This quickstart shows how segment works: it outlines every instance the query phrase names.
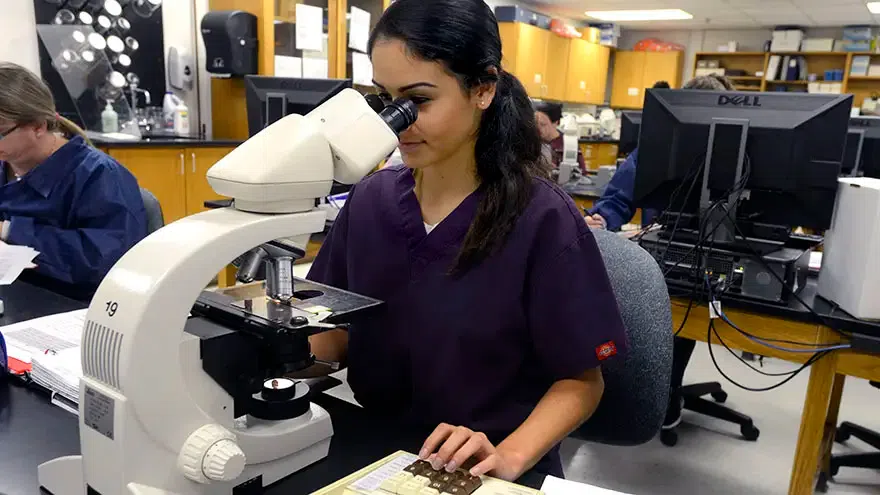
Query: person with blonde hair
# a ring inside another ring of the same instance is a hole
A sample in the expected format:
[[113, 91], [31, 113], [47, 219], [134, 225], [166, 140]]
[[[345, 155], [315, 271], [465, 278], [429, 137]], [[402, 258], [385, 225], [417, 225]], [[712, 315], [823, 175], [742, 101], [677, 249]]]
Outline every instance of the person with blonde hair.
[[39, 77], [23, 67], [9, 63], [0, 63], [0, 241], [7, 244], [30, 246], [40, 253], [35, 260], [36, 267], [23, 274], [22, 278], [60, 293], [80, 299], [89, 299], [110, 267], [130, 248], [147, 235], [147, 217], [137, 181], [130, 172], [106, 154], [91, 146], [82, 129], [57, 114], [51, 91]]

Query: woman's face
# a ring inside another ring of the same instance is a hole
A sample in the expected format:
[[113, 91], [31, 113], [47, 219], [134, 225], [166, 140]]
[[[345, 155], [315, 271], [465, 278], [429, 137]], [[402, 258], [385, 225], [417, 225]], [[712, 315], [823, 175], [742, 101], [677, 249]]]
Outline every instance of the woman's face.
[[374, 81], [382, 96], [388, 100], [404, 97], [413, 101], [418, 107], [418, 118], [414, 125], [400, 135], [400, 150], [404, 163], [411, 168], [423, 168], [446, 163], [452, 160], [473, 160], [475, 142], [483, 110], [491, 103], [495, 90], [494, 84], [482, 86], [469, 91], [463, 90], [459, 80], [449, 73], [440, 63], [422, 60], [409, 53], [404, 43], [398, 40], [379, 39], [374, 45], [372, 55]]
[[559, 133], [547, 114], [541, 111], [536, 111], [535, 114], [536, 122], [542, 139], [546, 144], [557, 138], [558, 134]]
[[29, 162], [37, 149], [37, 134], [41, 129], [37, 128], [33, 125], [18, 125], [12, 121], [0, 120], [0, 140], [0, 160], [14, 164], [21, 162]]

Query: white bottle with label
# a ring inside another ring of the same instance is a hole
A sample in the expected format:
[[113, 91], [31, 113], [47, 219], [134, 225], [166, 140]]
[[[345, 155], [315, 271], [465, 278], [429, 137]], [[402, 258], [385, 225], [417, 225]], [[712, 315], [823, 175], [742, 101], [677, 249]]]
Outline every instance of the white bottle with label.
[[188, 108], [182, 100], [178, 100], [179, 102], [175, 109], [173, 123], [174, 133], [179, 136], [189, 136], [190, 132], [189, 112]]
[[168, 131], [172, 131], [174, 128], [175, 115], [178, 104], [181, 101], [169, 90], [165, 95], [163, 101], [163, 130]]
[[119, 131], [118, 119], [118, 115], [113, 108], [111, 102], [107, 101], [106, 107], [101, 114], [102, 122], [102, 132], [107, 133], [114, 133]]

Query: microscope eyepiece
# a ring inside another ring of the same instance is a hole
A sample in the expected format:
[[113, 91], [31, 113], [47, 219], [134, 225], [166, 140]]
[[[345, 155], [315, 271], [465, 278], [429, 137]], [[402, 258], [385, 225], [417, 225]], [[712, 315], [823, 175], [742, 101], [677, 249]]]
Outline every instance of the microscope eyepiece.
[[416, 121], [418, 114], [418, 110], [415, 104], [410, 100], [403, 98], [399, 98], [385, 107], [379, 114], [389, 127], [398, 135], [404, 131]]
[[384, 110], [385, 106], [382, 98], [375, 94], [371, 94], [364, 95], [364, 97], [368, 104], [376, 113], [380, 113]]

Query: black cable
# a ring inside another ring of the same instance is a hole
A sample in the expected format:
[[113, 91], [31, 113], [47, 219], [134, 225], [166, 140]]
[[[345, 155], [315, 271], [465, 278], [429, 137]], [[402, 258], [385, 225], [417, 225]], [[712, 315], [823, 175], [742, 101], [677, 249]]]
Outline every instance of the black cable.
[[[801, 298], [797, 292], [791, 289], [781, 276], [776, 273], [763, 258], [763, 256], [754, 249], [748, 241], [742, 243], [750, 250], [752, 254], [766, 270], [772, 274], [782, 286], [790, 290], [791, 294], [801, 305], [807, 309], [816, 320], [816, 322], [821, 324], [829, 328], [840, 335], [847, 338], [851, 338], [851, 335], [847, 332], [840, 330], [829, 324], [825, 317], [817, 312]], [[733, 225], [737, 233], [745, 240], [745, 236], [734, 221]], [[729, 219], [729, 211], [728, 216]]]
[[791, 372], [789, 376], [776, 384], [766, 387], [756, 388], [745, 386], [732, 379], [719, 367], [712, 348], [711, 336], [714, 333], [719, 342], [723, 341], [714, 326], [714, 320], [710, 319], [708, 327], [707, 338], [707, 342], [709, 345], [709, 354], [716, 369], [727, 381], [744, 390], [754, 392], [763, 392], [773, 390], [780, 387], [790, 381], [804, 370], [833, 351], [818, 351], [811, 356], [804, 364], [797, 369]]

